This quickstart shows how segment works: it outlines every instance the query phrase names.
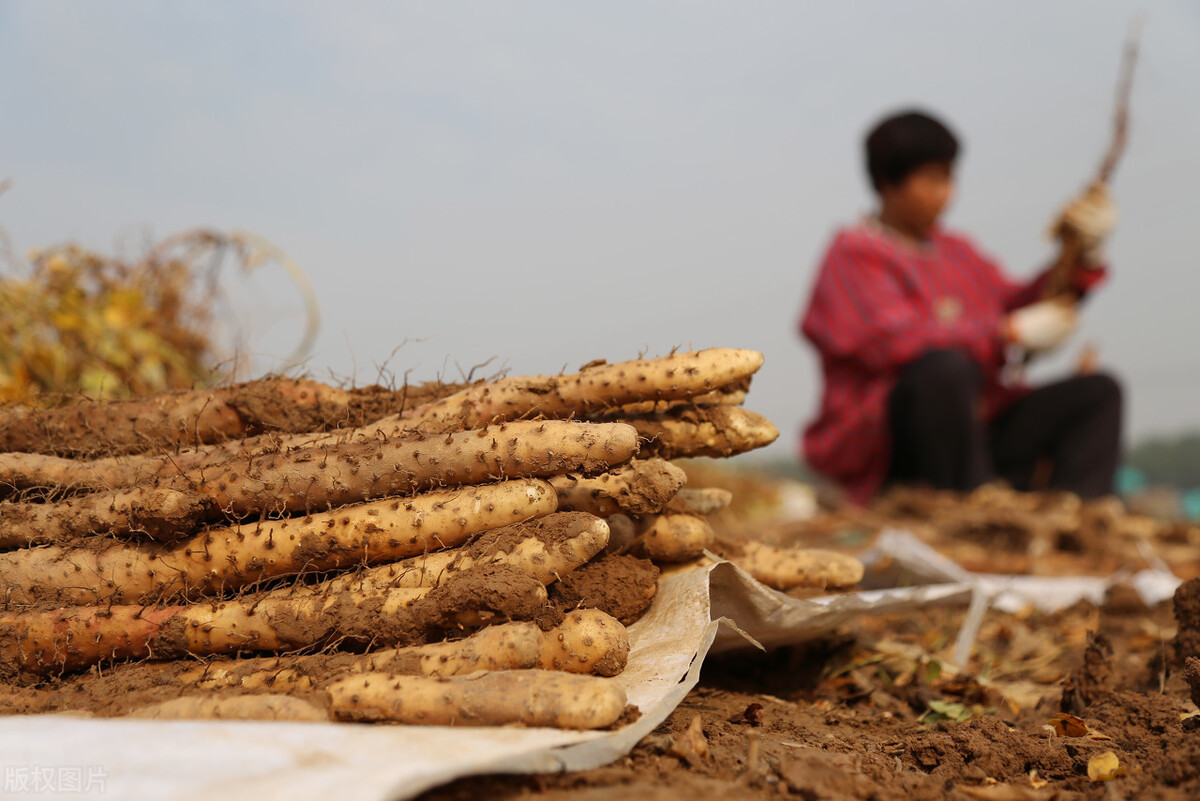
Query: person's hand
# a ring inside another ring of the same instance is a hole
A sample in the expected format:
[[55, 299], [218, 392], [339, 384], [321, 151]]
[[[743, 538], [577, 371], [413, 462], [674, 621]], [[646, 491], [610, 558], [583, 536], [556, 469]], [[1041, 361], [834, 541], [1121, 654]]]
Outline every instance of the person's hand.
[[1109, 194], [1106, 184], [1098, 181], [1069, 204], [1062, 213], [1056, 226], [1056, 233], [1060, 235], [1068, 233], [1076, 237], [1080, 245], [1080, 259], [1086, 264], [1096, 264], [1101, 261], [1103, 245], [1115, 227], [1117, 219], [1117, 210]]
[[1067, 340], [1077, 326], [1077, 314], [1073, 304], [1050, 300], [1035, 303], [1012, 312], [1007, 318], [1006, 332], [1008, 340], [1023, 347], [1029, 353], [1040, 353], [1052, 350]]

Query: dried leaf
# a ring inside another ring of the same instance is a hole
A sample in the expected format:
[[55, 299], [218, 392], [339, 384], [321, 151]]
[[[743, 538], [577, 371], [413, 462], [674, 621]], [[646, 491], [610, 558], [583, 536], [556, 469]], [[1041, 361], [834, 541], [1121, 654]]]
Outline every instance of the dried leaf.
[[669, 753], [685, 760], [691, 767], [696, 768], [702, 767], [707, 763], [709, 752], [708, 744], [703, 731], [701, 715], [696, 713], [687, 729], [671, 746]]
[[1060, 737], [1082, 737], [1088, 734], [1089, 730], [1084, 720], [1076, 716], [1060, 712], [1055, 715], [1048, 721], [1048, 725], [1053, 728], [1056, 735]]

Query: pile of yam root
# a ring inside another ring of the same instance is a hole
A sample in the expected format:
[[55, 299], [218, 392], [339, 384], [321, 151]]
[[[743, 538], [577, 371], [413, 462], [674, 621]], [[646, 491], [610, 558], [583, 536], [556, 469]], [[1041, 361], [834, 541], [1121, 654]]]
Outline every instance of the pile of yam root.
[[[0, 714], [59, 712], [105, 716], [242, 718], [605, 728], [633, 714], [617, 681], [630, 653], [626, 626], [639, 618], [655, 598], [661, 566], [693, 563], [714, 545], [706, 516], [730, 502], [723, 490], [683, 487], [686, 475], [670, 459], [729, 456], [769, 444], [778, 433], [767, 419], [740, 406], [763, 357], [752, 350], [713, 349], [612, 364], [593, 361], [574, 374], [503, 378], [460, 385], [431, 384], [397, 390], [344, 390], [308, 380], [274, 378], [223, 388], [104, 403], [86, 402], [50, 409], [0, 407]], [[861, 578], [861, 567], [847, 556], [740, 544], [731, 558], [773, 586], [849, 586]]]

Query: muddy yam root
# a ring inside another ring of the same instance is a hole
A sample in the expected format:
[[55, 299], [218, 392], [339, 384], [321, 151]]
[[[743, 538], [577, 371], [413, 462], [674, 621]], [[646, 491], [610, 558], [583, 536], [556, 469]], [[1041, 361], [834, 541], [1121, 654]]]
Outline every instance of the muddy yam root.
[[703, 456], [728, 457], [766, 446], [778, 438], [779, 431], [765, 416], [736, 406], [693, 407], [688, 405], [662, 413], [622, 417], [620, 419], [636, 428], [643, 441], [640, 455], [644, 458], [657, 457], [671, 459]]
[[297, 722], [330, 721], [330, 714], [319, 706], [299, 698], [277, 694], [256, 694], [232, 696], [186, 696], [135, 708], [124, 717], [158, 719], [283, 720]]
[[331, 709], [338, 719], [435, 725], [498, 726], [517, 724], [533, 727], [549, 727], [586, 730], [603, 728], [616, 722], [624, 712], [626, 701], [625, 692], [609, 679], [540, 670], [490, 672], [474, 677], [439, 679], [375, 673], [334, 681], [328, 688]]
[[733, 496], [731, 491], [720, 488], [699, 488], [693, 489], [683, 488], [668, 503], [664, 509], [668, 512], [699, 515], [708, 515], [726, 508], [731, 504]]
[[89, 536], [134, 536], [156, 541], [172, 541], [188, 536], [214, 515], [217, 505], [209, 498], [193, 491], [164, 488], [137, 488], [106, 492], [98, 492], [66, 499], [53, 503], [21, 502], [0, 502], [0, 548], [14, 548], [66, 542]]
[[537, 662], [537, 668], [611, 677], [623, 672], [627, 662], [630, 646], [626, 629], [617, 619], [597, 609], [579, 609], [566, 614], [561, 624], [543, 635], [541, 653]]
[[[446, 436], [315, 448], [229, 462], [211, 469], [190, 471], [163, 484], [198, 499], [199, 507], [237, 520], [319, 511], [380, 498], [407, 495], [429, 489], [476, 484], [508, 478], [551, 476], [572, 471], [599, 472], [629, 460], [637, 450], [637, 435], [630, 426], [559, 421], [534, 421], [495, 426]], [[103, 522], [109, 535], [128, 533], [134, 525], [157, 534], [159, 539], [181, 539], [191, 533], [175, 511], [164, 508], [159, 516], [147, 499], [164, 489], [130, 489], [120, 492], [120, 506], [103, 516], [109, 500], [106, 494], [82, 495], [60, 504], [45, 504], [35, 517], [39, 531], [87, 531]], [[7, 537], [33, 539], [37, 532], [10, 525]], [[124, 507], [139, 510], [137, 515], [119, 513]]]
[[640, 535], [637, 548], [646, 557], [659, 562], [684, 562], [700, 557], [714, 542], [714, 531], [702, 517], [686, 514], [665, 514], [648, 516], [639, 521]]
[[[580, 416], [625, 404], [661, 400], [681, 400], [723, 389], [746, 379], [761, 367], [762, 355], [755, 351], [717, 348], [609, 364], [602, 361], [587, 365], [577, 373], [568, 375], [514, 377], [472, 387], [457, 394], [412, 411], [403, 421], [404, 426], [440, 432], [470, 428], [495, 420], [507, 420], [536, 415], [552, 418]], [[380, 421], [380, 429], [386, 431], [390, 421]]]
[[852, 556], [832, 551], [817, 549], [782, 548], [756, 542], [722, 543], [716, 548], [719, 553], [768, 586], [784, 591], [798, 587], [840, 589], [851, 587], [862, 580], [864, 569], [862, 563]]
[[663, 459], [633, 460], [628, 464], [593, 477], [587, 477], [574, 474], [553, 477], [550, 482], [558, 494], [559, 509], [584, 511], [603, 517], [619, 513], [639, 515], [661, 512], [686, 481], [686, 472]]
[[[174, 683], [194, 683], [197, 688], [214, 690], [234, 688], [260, 692], [310, 691], [320, 684], [349, 674], [375, 672], [436, 677], [468, 675], [476, 672], [535, 668], [542, 654], [544, 633], [533, 622], [510, 622], [488, 626], [463, 639], [373, 651], [366, 653], [326, 653], [281, 657], [274, 656], [215, 661], [197, 666], [187, 666], [171, 676]], [[117, 671], [136, 672], [142, 665], [129, 665]]]
[[268, 578], [392, 561], [461, 544], [474, 534], [552, 513], [556, 507], [556, 493], [542, 480], [520, 479], [501, 483], [430, 492], [408, 498], [375, 502], [304, 517], [209, 529], [173, 546], [138, 547], [118, 545], [105, 548], [53, 546], [0, 553], [0, 595], [7, 608], [139, 603], [216, 594], [236, 590]]
[[366, 420], [351, 421], [353, 394], [349, 392], [305, 379], [272, 378], [213, 390], [180, 391], [144, 398], [103, 402], [88, 401], [45, 410], [14, 406], [0, 409], [0, 451], [77, 455], [133, 453], [242, 438], [269, 430], [303, 432], [341, 424], [362, 425]]
[[762, 364], [762, 354], [750, 350], [711, 349], [652, 359], [641, 359], [609, 365], [599, 361], [572, 375], [516, 377], [472, 385], [456, 393], [351, 430], [333, 434], [277, 434], [193, 449], [173, 456], [98, 460], [94, 463], [22, 458], [21, 454], [0, 453], [0, 484], [15, 487], [123, 487], [182, 471], [212, 468], [229, 461], [311, 448], [403, 438], [415, 432], [438, 434], [476, 428], [493, 422], [540, 415], [551, 418], [581, 417], [611, 411], [619, 418], [641, 411], [650, 412], [674, 403], [735, 404], [742, 402], [750, 378]]
[[527, 570], [547, 584], [585, 564], [603, 549], [608, 542], [609, 532], [607, 522], [584, 512], [556, 512], [545, 517], [488, 531], [461, 549], [437, 552], [382, 565], [334, 580], [335, 588], [392, 587], [437, 587], [459, 572], [487, 564], [507, 564]]
[[422, 643], [434, 633], [513, 619], [531, 619], [544, 608], [547, 597], [544, 585], [531, 574], [509, 566], [490, 566], [462, 573], [435, 590], [391, 589], [327, 593], [321, 587], [279, 590], [229, 601], [183, 606], [152, 608], [135, 606], [79, 607], [43, 612], [8, 613], [0, 618], [0, 670], [44, 675], [81, 669], [104, 661], [137, 658], [167, 659], [243, 652], [291, 650], [340, 642], [396, 646]]

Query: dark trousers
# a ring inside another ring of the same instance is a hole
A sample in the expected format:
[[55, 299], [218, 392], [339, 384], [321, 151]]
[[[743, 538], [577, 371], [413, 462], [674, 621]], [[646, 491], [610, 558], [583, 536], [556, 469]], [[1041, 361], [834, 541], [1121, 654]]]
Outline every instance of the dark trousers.
[[[894, 448], [888, 483], [922, 484], [941, 489], [968, 491], [996, 478], [1007, 480], [1016, 490], [1049, 489], [1068, 490], [1088, 499], [1111, 493], [1120, 451], [1122, 396], [1120, 385], [1107, 374], [1093, 374], [1074, 377], [1034, 389], [988, 424], [980, 415], [983, 379], [979, 366], [961, 351], [932, 350], [904, 367], [888, 404]], [[1045, 486], [1033, 486], [1040, 463], [1050, 467]]]

